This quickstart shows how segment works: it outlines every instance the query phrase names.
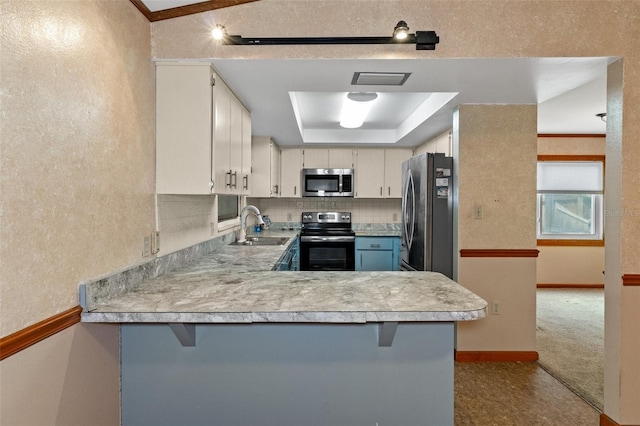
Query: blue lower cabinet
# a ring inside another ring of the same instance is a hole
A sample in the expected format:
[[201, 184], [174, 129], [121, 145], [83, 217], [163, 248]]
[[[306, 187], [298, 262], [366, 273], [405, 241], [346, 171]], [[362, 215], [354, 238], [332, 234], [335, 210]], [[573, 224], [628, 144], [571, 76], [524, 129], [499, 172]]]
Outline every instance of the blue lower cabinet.
[[300, 250], [299, 245], [299, 239], [297, 238], [287, 249], [274, 268], [274, 270], [283, 271], [300, 271], [300, 258], [299, 254]]
[[396, 271], [400, 270], [400, 237], [357, 237], [355, 244], [355, 267], [356, 271]]

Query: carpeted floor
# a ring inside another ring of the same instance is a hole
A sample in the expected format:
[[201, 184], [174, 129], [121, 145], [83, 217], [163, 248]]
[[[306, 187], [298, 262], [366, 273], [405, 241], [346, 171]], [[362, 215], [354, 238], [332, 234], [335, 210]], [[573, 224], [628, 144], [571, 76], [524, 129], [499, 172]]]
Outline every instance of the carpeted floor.
[[604, 389], [604, 289], [537, 289], [537, 347], [539, 355], [539, 365], [599, 410], [603, 411]]

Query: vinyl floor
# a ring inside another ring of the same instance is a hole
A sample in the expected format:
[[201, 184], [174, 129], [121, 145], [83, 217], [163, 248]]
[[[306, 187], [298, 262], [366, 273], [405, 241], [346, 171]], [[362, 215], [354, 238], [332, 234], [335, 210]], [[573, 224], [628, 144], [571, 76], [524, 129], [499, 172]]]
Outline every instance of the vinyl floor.
[[517, 425], [528, 426], [538, 425], [598, 426], [600, 413], [544, 370], [536, 362], [495, 362], [465, 363], [455, 362], [455, 426]]

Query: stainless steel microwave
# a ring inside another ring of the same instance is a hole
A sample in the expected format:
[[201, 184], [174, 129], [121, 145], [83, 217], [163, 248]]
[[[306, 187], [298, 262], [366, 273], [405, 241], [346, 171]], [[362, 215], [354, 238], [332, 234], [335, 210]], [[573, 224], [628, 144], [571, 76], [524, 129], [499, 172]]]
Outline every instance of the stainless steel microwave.
[[302, 195], [305, 197], [354, 197], [354, 169], [302, 169], [301, 176]]

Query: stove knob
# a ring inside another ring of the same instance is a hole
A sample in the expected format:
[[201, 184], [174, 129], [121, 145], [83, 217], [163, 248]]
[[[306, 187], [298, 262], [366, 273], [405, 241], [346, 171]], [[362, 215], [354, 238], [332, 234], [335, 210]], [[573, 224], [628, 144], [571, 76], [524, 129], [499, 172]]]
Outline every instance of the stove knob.
[[347, 219], [351, 218], [347, 215], [343, 215], [341, 218], [341, 219], [345, 220], [349, 220]]

